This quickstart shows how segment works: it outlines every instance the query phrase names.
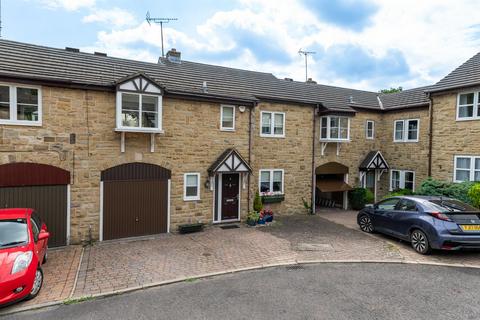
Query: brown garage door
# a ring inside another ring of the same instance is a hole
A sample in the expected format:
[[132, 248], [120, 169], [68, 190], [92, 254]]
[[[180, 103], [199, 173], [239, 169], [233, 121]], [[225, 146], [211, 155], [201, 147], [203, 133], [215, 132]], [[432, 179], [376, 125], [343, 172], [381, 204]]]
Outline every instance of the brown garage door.
[[29, 163], [14, 163], [0, 166], [0, 207], [5, 208], [11, 208], [20, 207], [31, 208], [37, 211], [47, 226], [51, 235], [49, 242], [49, 247], [63, 246], [67, 244], [67, 191], [67, 185], [70, 179], [68, 171], [51, 166], [41, 164]]
[[108, 169], [102, 172], [103, 190], [103, 239], [107, 240], [163, 233], [167, 232], [168, 218], [168, 181], [171, 176], [170, 170], [155, 165], [143, 163], [130, 163]]

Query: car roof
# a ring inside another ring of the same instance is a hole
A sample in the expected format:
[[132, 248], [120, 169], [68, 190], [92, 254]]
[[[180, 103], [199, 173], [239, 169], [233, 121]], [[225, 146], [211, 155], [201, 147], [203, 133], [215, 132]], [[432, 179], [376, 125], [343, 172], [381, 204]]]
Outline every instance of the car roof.
[[34, 210], [29, 208], [6, 208], [4, 209], [0, 209], [0, 219], [22, 218], [24, 218], [30, 215], [31, 215]]
[[406, 196], [396, 196], [393, 198], [398, 198], [414, 200], [453, 200], [452, 198], [441, 196], [434, 196], [416, 195], [410, 195]]

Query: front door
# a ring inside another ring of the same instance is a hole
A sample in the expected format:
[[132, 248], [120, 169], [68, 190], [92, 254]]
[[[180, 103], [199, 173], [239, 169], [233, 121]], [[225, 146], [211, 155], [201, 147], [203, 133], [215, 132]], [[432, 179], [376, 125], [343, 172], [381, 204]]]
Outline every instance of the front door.
[[240, 192], [239, 183], [239, 176], [238, 172], [233, 174], [222, 174], [222, 187], [221, 216], [221, 220], [227, 220], [238, 219], [239, 207], [239, 190]]

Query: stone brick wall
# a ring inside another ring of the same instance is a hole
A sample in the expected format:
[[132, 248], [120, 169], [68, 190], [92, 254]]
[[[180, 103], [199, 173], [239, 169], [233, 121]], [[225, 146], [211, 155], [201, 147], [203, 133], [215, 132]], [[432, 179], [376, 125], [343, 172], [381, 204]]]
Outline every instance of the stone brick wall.
[[450, 93], [437, 94], [432, 96], [433, 106], [433, 126], [432, 157], [432, 176], [436, 179], [449, 181], [453, 181], [454, 177], [454, 155], [480, 155], [480, 145], [479, 141], [480, 135], [480, 120], [456, 121], [457, 92], [448, 92]]
[[[415, 171], [415, 187], [419, 187], [422, 181], [426, 179], [428, 175], [428, 131], [429, 127], [428, 108], [421, 108], [419, 109], [410, 109], [388, 112], [383, 115], [381, 127], [381, 150], [391, 169], [408, 170]], [[419, 142], [393, 142], [394, 128], [394, 120], [404, 120], [407, 119], [420, 119]], [[379, 192], [382, 196], [389, 193], [390, 181], [390, 173], [384, 173], [380, 179]]]
[[[259, 170], [264, 169], [284, 169], [284, 186], [285, 200], [282, 202], [268, 205], [275, 213], [282, 214], [291, 214], [295, 213], [306, 212], [302, 200], [303, 197], [309, 202], [311, 198], [312, 146], [312, 135], [313, 107], [290, 104], [266, 103], [262, 102], [255, 109], [253, 120], [253, 155], [252, 159], [253, 171], [253, 177], [251, 186], [252, 196], [259, 190]], [[260, 137], [260, 117], [261, 111], [285, 112], [285, 138]]]

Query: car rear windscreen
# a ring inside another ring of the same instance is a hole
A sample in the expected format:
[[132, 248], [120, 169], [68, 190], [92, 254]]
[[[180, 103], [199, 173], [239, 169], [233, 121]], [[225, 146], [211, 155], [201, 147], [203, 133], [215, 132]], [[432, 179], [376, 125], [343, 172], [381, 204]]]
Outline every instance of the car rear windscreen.
[[442, 200], [438, 199], [440, 200], [430, 200], [430, 202], [434, 204], [437, 208], [438, 206], [439, 211], [458, 212], [479, 212], [479, 210], [467, 204], [457, 200], [447, 199], [449, 200]]

